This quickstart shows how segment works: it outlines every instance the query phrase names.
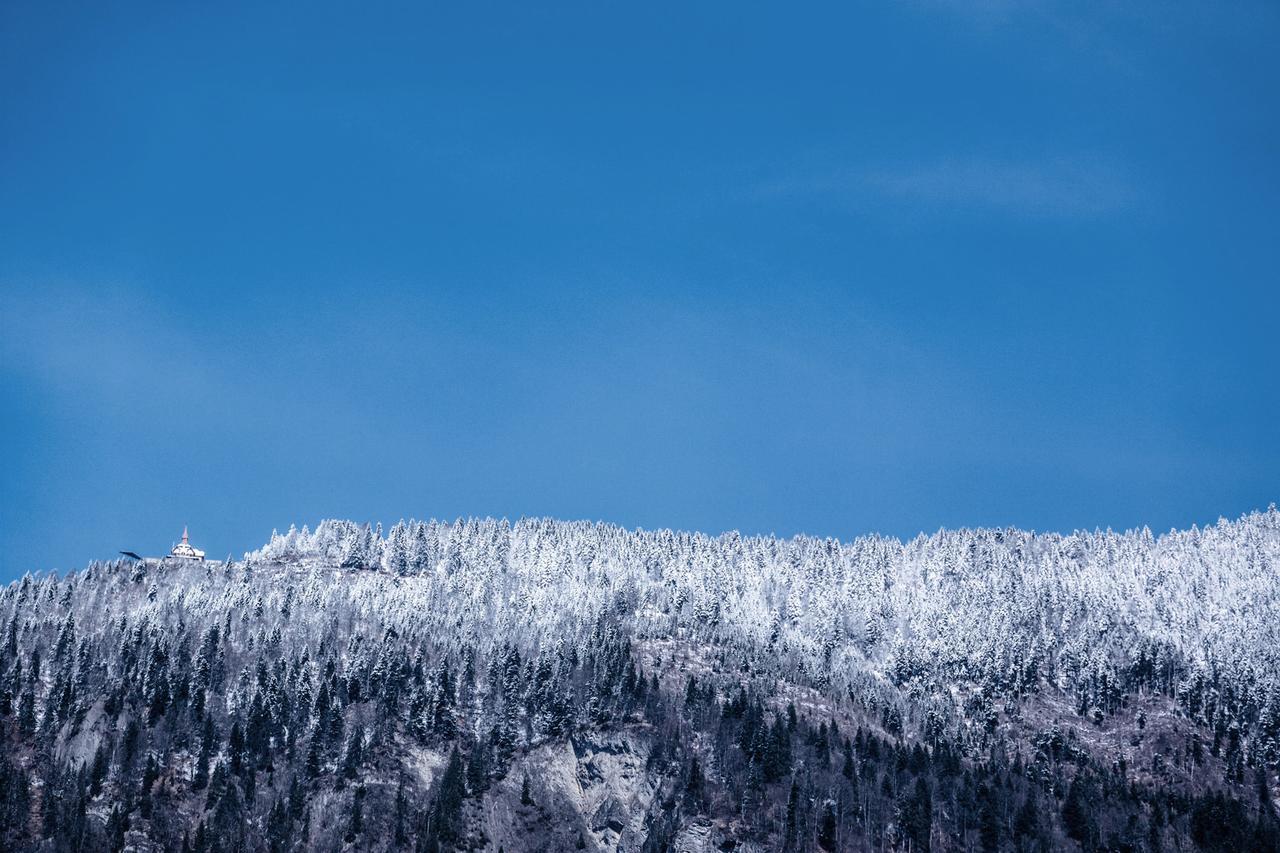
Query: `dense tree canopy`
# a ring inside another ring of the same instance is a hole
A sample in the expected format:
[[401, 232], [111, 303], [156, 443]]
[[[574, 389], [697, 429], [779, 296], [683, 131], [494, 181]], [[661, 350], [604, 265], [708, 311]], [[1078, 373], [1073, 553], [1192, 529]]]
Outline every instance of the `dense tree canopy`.
[[[1274, 508], [1231, 522], [1153, 537], [1148, 531], [1042, 534], [1011, 530], [946, 531], [911, 541], [718, 537], [545, 520], [399, 522], [388, 531], [339, 520], [287, 532], [234, 564], [157, 561], [100, 563], [67, 576], [24, 577], [0, 593], [0, 845], [6, 849], [110, 850], [481, 849], [661, 849], [704, 842], [738, 849], [843, 850], [894, 847], [919, 850], [1161, 849], [1189, 843], [1208, 849], [1276, 850], [1277, 822], [1271, 795], [1280, 753], [1280, 515]], [[559, 787], [562, 761], [572, 763], [576, 801]]]

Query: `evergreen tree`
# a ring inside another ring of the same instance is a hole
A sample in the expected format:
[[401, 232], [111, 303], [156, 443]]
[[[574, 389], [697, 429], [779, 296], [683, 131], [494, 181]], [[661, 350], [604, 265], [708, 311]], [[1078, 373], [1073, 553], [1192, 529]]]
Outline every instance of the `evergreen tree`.
[[1015, 819], [1014, 832], [1020, 850], [1031, 851], [1038, 846], [1040, 831], [1040, 821], [1034, 793], [1028, 793]]
[[913, 850], [928, 853], [931, 845], [933, 813], [931, 792], [928, 784], [924, 777], [917, 777], [913, 792], [906, 799], [901, 808], [904, 833], [911, 842]]
[[700, 813], [704, 810], [706, 781], [696, 755], [691, 762], [686, 782], [684, 794], [684, 804], [686, 809], [693, 813]]
[[393, 846], [398, 849], [405, 847], [409, 842], [408, 826], [409, 816], [409, 803], [406, 791], [405, 776], [401, 774], [397, 783], [392, 820], [393, 830]]
[[489, 788], [489, 770], [488, 749], [482, 744], [475, 744], [468, 755], [466, 770], [466, 777], [467, 789], [473, 797], [482, 797]]
[[837, 847], [838, 826], [835, 811], [832, 803], [829, 801], [824, 804], [821, 818], [818, 829], [817, 842], [820, 848], [825, 851], [835, 851]]
[[463, 763], [456, 747], [451, 750], [445, 770], [436, 789], [431, 808], [432, 822], [432, 835], [441, 845], [446, 847], [460, 842], [463, 838], [462, 815], [462, 807], [466, 793]]
[[522, 780], [520, 799], [521, 805], [527, 807], [533, 805], [533, 800], [531, 794], [528, 776], [526, 774]]
[[356, 726], [353, 730], [345, 751], [342, 764], [342, 770], [338, 777], [338, 783], [339, 787], [345, 784], [345, 780], [354, 780], [358, 777], [361, 764], [363, 760], [363, 748], [364, 734], [361, 726]]
[[193, 773], [192, 786], [192, 791], [199, 791], [205, 789], [209, 781], [209, 766], [215, 747], [215, 735], [211, 718], [206, 717], [204, 734], [202, 738]]
[[794, 851], [798, 849], [800, 843], [799, 834], [800, 827], [799, 818], [800, 796], [798, 784], [793, 780], [791, 784], [787, 804], [783, 840], [783, 851]]
[[999, 853], [1002, 834], [1002, 830], [997, 795], [991, 786], [982, 783], [977, 790], [977, 802], [979, 810], [978, 823], [979, 837], [981, 848], [985, 853]]
[[1085, 851], [1093, 850], [1096, 831], [1090, 811], [1092, 807], [1087, 790], [1087, 783], [1079, 773], [1070, 785], [1062, 810], [1063, 828], [1067, 836], [1079, 843]]
[[348, 843], [353, 843], [363, 830], [363, 803], [365, 796], [365, 787], [362, 783], [354, 787], [351, 803], [351, 807], [344, 840]]

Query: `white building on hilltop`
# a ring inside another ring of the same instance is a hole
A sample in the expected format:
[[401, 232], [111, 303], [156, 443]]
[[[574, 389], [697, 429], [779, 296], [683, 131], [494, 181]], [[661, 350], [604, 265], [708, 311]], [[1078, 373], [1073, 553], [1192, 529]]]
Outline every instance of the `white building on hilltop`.
[[187, 528], [184, 524], [184, 529], [181, 540], [178, 544], [174, 545], [169, 555], [170, 558], [187, 560], [204, 561], [205, 557], [205, 552], [190, 545]]

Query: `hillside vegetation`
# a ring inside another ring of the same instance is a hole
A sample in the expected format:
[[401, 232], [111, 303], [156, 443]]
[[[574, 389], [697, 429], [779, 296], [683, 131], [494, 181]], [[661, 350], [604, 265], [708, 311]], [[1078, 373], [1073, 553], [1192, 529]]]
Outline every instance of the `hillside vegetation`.
[[1239, 519], [1156, 537], [1146, 531], [1038, 534], [1013, 529], [945, 531], [908, 541], [712, 536], [540, 519], [400, 522], [388, 530], [337, 520], [281, 534], [234, 563], [102, 562], [66, 576], [28, 576], [0, 591], [0, 849], [11, 850], [473, 850], [784, 851], [1280, 850], [1274, 795], [1280, 751], [1280, 514], [1274, 507]]

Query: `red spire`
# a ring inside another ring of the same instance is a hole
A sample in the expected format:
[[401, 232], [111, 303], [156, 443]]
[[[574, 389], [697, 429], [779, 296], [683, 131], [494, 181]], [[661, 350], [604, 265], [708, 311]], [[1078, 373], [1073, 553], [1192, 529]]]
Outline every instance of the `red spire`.
[[188, 532], [187, 527], [188, 526], [184, 525], [184, 530], [182, 536], [182, 542], [188, 544]]

